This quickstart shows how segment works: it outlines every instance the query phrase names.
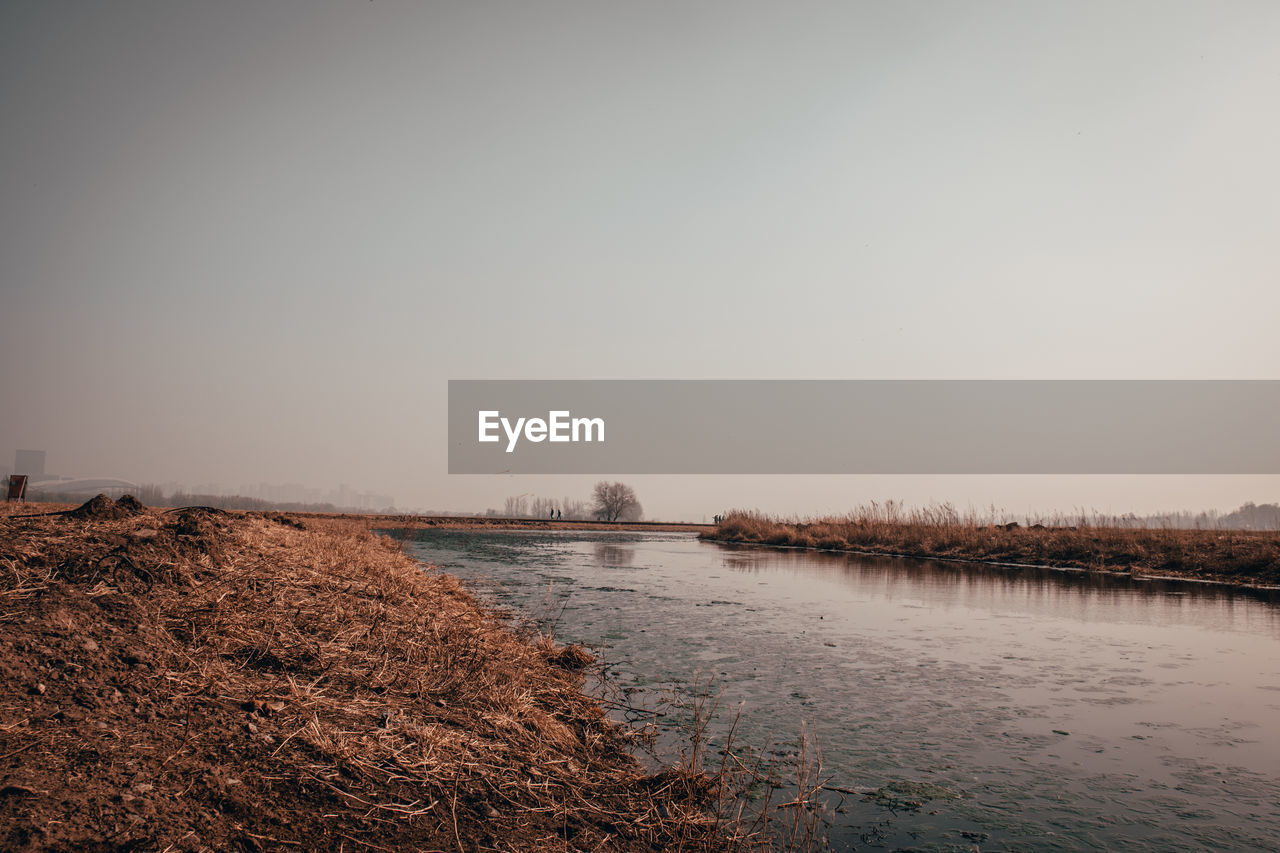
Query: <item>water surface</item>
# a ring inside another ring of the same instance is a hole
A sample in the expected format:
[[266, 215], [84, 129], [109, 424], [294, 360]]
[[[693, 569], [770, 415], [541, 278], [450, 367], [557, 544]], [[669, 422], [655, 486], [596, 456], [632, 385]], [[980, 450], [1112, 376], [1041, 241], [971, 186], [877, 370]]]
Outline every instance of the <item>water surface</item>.
[[816, 727], [826, 775], [834, 786], [862, 790], [921, 782], [960, 795], [955, 799], [904, 794], [889, 805], [854, 795], [832, 795], [826, 804], [829, 838], [836, 849], [1076, 850], [1106, 848], [1169, 850], [1276, 850], [1280, 842], [1280, 597], [1273, 593], [1111, 576], [716, 545], [678, 534], [421, 531], [413, 553], [459, 576], [496, 603], [554, 623], [558, 640], [582, 642], [600, 651], [636, 705], [654, 706], [660, 697], [712, 676], [724, 710], [742, 706], [738, 744], [782, 763], [794, 752], [803, 721]]

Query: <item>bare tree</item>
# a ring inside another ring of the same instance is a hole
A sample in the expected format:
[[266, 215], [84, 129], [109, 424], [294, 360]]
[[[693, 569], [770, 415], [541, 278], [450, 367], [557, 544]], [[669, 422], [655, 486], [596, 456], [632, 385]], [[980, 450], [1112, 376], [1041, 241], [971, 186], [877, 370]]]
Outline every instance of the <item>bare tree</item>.
[[592, 512], [599, 518], [612, 522], [620, 520], [639, 520], [643, 515], [643, 511], [634, 491], [631, 487], [619, 482], [612, 483], [601, 481], [594, 487]]
[[564, 497], [561, 502], [560, 507], [563, 511], [563, 517], [567, 519], [585, 520], [593, 517], [585, 500]]
[[535, 518], [544, 518], [554, 517], [554, 511], [556, 508], [556, 503], [554, 499], [542, 497], [534, 497], [532, 504], [531, 516]]

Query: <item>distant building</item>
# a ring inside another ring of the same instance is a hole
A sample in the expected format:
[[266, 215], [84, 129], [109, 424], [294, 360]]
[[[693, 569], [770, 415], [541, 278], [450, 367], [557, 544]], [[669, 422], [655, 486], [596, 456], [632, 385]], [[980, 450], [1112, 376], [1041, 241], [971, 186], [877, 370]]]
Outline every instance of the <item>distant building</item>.
[[137, 483], [117, 478], [102, 477], [92, 478], [47, 478], [43, 481], [29, 485], [29, 494], [39, 500], [53, 500], [76, 501], [101, 493], [113, 498], [118, 498], [127, 493], [137, 495], [140, 487]]
[[38, 481], [45, 478], [46, 450], [16, 450], [13, 474], [27, 474], [32, 482]]

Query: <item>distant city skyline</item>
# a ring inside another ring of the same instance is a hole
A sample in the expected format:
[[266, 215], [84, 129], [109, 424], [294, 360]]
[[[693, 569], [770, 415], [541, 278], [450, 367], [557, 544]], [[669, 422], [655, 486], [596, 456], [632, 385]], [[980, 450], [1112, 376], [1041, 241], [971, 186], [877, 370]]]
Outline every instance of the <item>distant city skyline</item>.
[[126, 483], [134, 483], [136, 492], [145, 489], [160, 489], [166, 496], [178, 493], [251, 498], [277, 503], [327, 503], [341, 508], [381, 511], [395, 507], [395, 499], [390, 495], [354, 488], [344, 482], [328, 489], [296, 483], [275, 484], [266, 482], [246, 483], [233, 487], [214, 481], [205, 481], [189, 484], [177, 481], [145, 482], [125, 476], [101, 473], [86, 475], [72, 472], [56, 473], [44, 471], [48, 451], [17, 450], [12, 472], [31, 475], [30, 485], [35, 491], [54, 492], [70, 489], [78, 492], [95, 485], [106, 489], [108, 481], [118, 481], [109, 485], [112, 490], [124, 490]]

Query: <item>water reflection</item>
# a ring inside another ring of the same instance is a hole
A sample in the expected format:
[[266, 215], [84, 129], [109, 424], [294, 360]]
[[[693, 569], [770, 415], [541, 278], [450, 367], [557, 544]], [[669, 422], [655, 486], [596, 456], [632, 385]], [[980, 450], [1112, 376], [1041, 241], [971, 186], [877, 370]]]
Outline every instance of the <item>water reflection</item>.
[[1280, 605], [1280, 590], [1247, 588], [1172, 579], [1132, 577], [1126, 574], [1069, 571], [1027, 566], [998, 566], [947, 561], [921, 560], [728, 545], [717, 545], [724, 552], [720, 564], [734, 572], [761, 576], [787, 574], [797, 583], [821, 590], [835, 583], [856, 590], [858, 596], [893, 600], [916, 599], [933, 607], [1013, 608], [1033, 613], [1075, 618], [1206, 626], [1224, 630], [1261, 631], [1280, 637], [1280, 607], [1256, 607], [1253, 602]]
[[602, 541], [594, 543], [594, 553], [597, 564], [606, 568], [627, 568], [633, 565], [636, 554], [635, 548], [612, 542]]
[[933, 801], [919, 811], [892, 812], [856, 798], [832, 802], [830, 833], [836, 848], [968, 849], [972, 838], [983, 837], [982, 849], [1272, 849], [1280, 831], [1280, 732], [1272, 723], [1280, 714], [1280, 593], [1114, 576], [717, 545], [665, 534], [455, 534], [433, 531], [420, 539], [418, 555], [460, 575], [507, 606], [536, 613], [552, 585], [565, 604], [557, 613], [557, 637], [595, 646], [638, 703], [688, 683], [695, 672], [715, 676], [725, 708], [743, 707], [738, 742], [785, 755], [803, 720], [816, 724], [827, 774], [841, 788], [872, 788], [900, 781], [927, 782], [964, 793], [960, 800]]

